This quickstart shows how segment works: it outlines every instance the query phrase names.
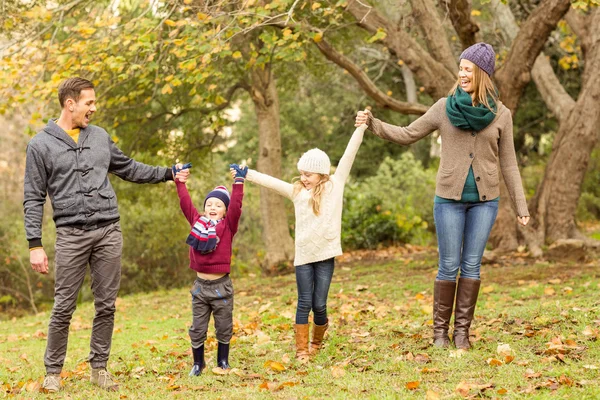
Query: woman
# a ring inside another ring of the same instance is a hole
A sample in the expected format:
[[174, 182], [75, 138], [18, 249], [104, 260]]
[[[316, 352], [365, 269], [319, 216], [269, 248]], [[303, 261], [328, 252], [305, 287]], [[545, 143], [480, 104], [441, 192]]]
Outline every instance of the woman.
[[[491, 230], [497, 215], [500, 189], [497, 167], [499, 163], [520, 223], [525, 226], [530, 220], [514, 149], [512, 119], [511, 113], [499, 100], [497, 91], [491, 79], [495, 65], [495, 52], [489, 44], [478, 43], [466, 49], [461, 55], [458, 78], [447, 98], [440, 99], [421, 117], [406, 127], [393, 126], [374, 118], [370, 112], [357, 112], [356, 125], [365, 124], [377, 136], [402, 145], [411, 144], [438, 129], [442, 139], [441, 159], [436, 181], [436, 195], [434, 201], [434, 216], [438, 241], [439, 267], [434, 286], [434, 303], [433, 312], [434, 346], [447, 347], [451, 344], [448, 334], [449, 324], [455, 300], [454, 343], [458, 349], [470, 349], [469, 330], [473, 317], [481, 281], [480, 276], [481, 259]], [[460, 276], [457, 284], [457, 276], [460, 268]]]

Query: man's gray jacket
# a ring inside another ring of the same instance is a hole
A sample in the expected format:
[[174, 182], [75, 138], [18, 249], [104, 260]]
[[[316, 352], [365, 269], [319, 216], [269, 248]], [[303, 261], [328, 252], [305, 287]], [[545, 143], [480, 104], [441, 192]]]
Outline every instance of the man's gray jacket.
[[136, 161], [128, 157], [118, 148], [105, 130], [92, 124], [80, 131], [78, 144], [60, 127], [51, 119], [45, 128], [33, 137], [27, 146], [26, 166], [24, 182], [24, 216], [26, 235], [30, 247], [41, 247], [43, 207], [48, 193], [52, 204], [54, 221], [57, 227], [66, 226], [74, 226], [87, 230], [97, 229], [119, 219], [116, 196], [108, 178], [109, 172], [127, 181], [138, 183], [156, 183], [173, 179], [170, 168], [150, 166]]

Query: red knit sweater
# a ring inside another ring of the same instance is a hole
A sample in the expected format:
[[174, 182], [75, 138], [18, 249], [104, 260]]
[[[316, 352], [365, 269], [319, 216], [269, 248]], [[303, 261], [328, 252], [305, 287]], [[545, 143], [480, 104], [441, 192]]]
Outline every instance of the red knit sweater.
[[[220, 221], [216, 226], [216, 233], [219, 239], [216, 249], [212, 253], [203, 254], [190, 247], [189, 255], [190, 259], [190, 268], [198, 272], [215, 274], [222, 273], [230, 273], [232, 246], [233, 237], [237, 231], [241, 212], [243, 196], [243, 184], [233, 184], [231, 199], [225, 218]], [[177, 190], [180, 201], [180, 206], [183, 213], [192, 227], [201, 215], [194, 206], [185, 184], [176, 181]]]

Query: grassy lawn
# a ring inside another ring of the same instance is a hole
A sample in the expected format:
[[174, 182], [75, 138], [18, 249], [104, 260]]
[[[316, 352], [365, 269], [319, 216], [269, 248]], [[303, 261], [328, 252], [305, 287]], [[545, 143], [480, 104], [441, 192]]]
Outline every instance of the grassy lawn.
[[212, 372], [216, 362], [216, 344], [212, 322], [207, 343], [207, 367], [201, 377], [190, 378], [191, 354], [187, 330], [191, 322], [190, 296], [187, 288], [119, 298], [109, 370], [116, 375], [121, 385], [121, 392], [111, 394], [97, 391], [89, 383], [89, 367], [85, 361], [89, 350], [93, 304], [81, 304], [73, 317], [67, 358], [63, 374], [63, 390], [54, 396], [37, 392], [44, 375], [43, 358], [49, 312], [0, 323], [0, 383], [2, 396], [19, 398], [136, 399], [191, 398], [238, 399], [283, 398], [395, 399], [399, 398], [442, 399], [483, 397], [490, 398], [539, 398], [600, 399], [600, 323], [599, 306], [600, 272], [595, 261], [585, 265], [538, 263], [530, 259], [507, 256], [497, 264], [483, 266], [482, 284], [474, 326], [474, 350], [467, 352], [431, 348], [432, 288], [436, 270], [436, 253], [430, 250], [395, 255], [393, 261], [355, 260], [337, 264], [330, 295], [329, 309], [331, 325], [324, 350], [306, 366], [294, 362], [293, 337], [293, 320], [296, 290], [294, 276], [267, 278], [251, 276], [235, 279], [235, 334], [230, 357], [232, 372], [226, 376]]

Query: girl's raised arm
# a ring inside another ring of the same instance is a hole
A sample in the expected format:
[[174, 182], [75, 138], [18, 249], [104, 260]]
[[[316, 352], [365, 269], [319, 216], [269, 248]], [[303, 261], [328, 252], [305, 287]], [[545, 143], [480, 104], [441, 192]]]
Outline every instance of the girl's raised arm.
[[289, 183], [285, 182], [281, 180], [259, 172], [255, 170], [249, 169], [246, 176], [246, 180], [267, 188], [272, 190], [276, 192], [282, 196], [292, 200], [293, 192], [293, 185]]
[[367, 125], [364, 124], [356, 128], [338, 165], [336, 169], [335, 176], [345, 182], [347, 179], [359, 148], [362, 142], [365, 130], [367, 129]]

